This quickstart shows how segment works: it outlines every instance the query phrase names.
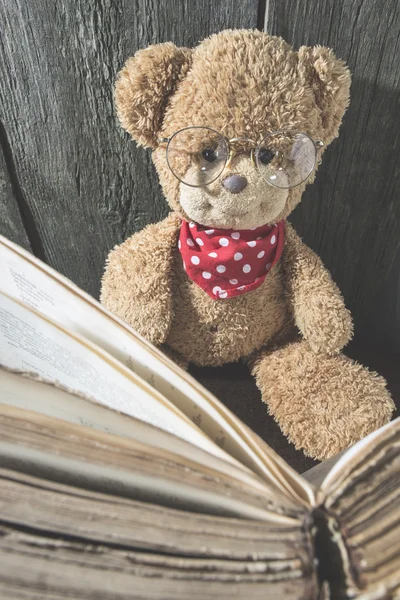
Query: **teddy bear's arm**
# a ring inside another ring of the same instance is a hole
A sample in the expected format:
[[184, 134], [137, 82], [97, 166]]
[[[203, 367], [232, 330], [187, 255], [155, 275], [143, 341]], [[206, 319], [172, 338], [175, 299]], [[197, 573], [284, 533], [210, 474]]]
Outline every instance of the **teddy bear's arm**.
[[132, 236], [122, 244], [114, 248], [110, 253], [107, 260], [105, 272], [102, 280], [101, 301], [108, 309], [134, 328], [139, 333], [156, 345], [164, 343], [168, 334], [172, 318], [172, 306], [170, 274], [173, 258], [173, 250], [176, 244], [179, 231], [180, 219], [173, 213], [161, 222], [150, 225]]
[[295, 322], [301, 333], [315, 352], [326, 352], [332, 354], [338, 352], [348, 343], [352, 336], [353, 330], [352, 320], [350, 312], [346, 309], [342, 295], [319, 257], [309, 248], [302, 241], [291, 226], [287, 222], [285, 232], [285, 246], [283, 254], [283, 261], [287, 288], [294, 315]]

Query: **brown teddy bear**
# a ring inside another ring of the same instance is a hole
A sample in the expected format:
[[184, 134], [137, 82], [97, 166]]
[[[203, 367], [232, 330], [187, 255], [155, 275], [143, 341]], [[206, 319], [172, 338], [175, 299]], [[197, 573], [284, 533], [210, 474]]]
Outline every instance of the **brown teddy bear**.
[[102, 283], [101, 302], [154, 344], [160, 346], [182, 366], [192, 363], [217, 366], [240, 359], [248, 362], [267, 407], [291, 442], [312, 456], [322, 460], [339, 452], [389, 420], [394, 406], [382, 378], [339, 353], [352, 337], [352, 320], [340, 293], [318, 256], [303, 243], [286, 219], [299, 202], [306, 185], [312, 181], [323, 151], [336, 136], [349, 99], [350, 75], [344, 63], [325, 47], [301, 47], [297, 53], [283, 40], [258, 31], [228, 30], [207, 38], [194, 49], [179, 48], [170, 42], [148, 47], [129, 59], [120, 73], [116, 85], [116, 103], [122, 125], [140, 145], [153, 149], [153, 159], [166, 197], [172, 210], [167, 218], [140, 231], [110, 253]]

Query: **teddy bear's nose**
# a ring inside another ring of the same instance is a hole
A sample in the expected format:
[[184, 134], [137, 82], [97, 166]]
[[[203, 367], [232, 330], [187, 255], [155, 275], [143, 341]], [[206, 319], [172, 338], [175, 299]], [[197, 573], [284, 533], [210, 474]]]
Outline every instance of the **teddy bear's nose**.
[[245, 188], [247, 184], [247, 180], [245, 177], [237, 175], [231, 175], [222, 180], [222, 185], [230, 192], [236, 194], [241, 192]]

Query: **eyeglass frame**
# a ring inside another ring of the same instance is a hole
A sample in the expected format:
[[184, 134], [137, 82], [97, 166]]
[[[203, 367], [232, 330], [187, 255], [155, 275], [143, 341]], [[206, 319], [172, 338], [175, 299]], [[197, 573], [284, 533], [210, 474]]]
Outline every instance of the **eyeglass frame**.
[[[221, 176], [224, 170], [230, 163], [234, 157], [245, 152], [241, 151], [235, 151], [230, 145], [235, 142], [249, 142], [255, 146], [250, 151], [250, 159], [258, 171], [258, 166], [256, 161], [255, 154], [258, 148], [265, 139], [272, 135], [282, 133], [301, 134], [306, 136], [310, 139], [314, 146], [316, 151], [314, 164], [312, 169], [308, 175], [300, 182], [293, 186], [286, 188], [281, 188], [264, 178], [267, 184], [280, 189], [292, 189], [299, 186], [307, 180], [315, 169], [316, 164], [319, 164], [318, 157], [318, 150], [324, 147], [325, 143], [321, 140], [315, 140], [305, 132], [298, 130], [288, 130], [284, 129], [268, 132], [258, 144], [255, 140], [245, 137], [227, 138], [219, 132], [208, 126], [188, 126], [177, 131], [170, 137], [158, 138], [158, 144], [166, 143], [166, 158], [168, 166], [171, 172], [180, 182], [189, 187], [198, 188], [202, 188], [212, 184]], [[219, 174], [212, 180], [206, 184], [200, 185], [189, 184], [176, 175], [170, 164], [168, 157], [168, 148], [170, 143], [177, 134], [189, 129], [206, 129], [220, 136], [225, 142], [228, 151], [224, 166]]]

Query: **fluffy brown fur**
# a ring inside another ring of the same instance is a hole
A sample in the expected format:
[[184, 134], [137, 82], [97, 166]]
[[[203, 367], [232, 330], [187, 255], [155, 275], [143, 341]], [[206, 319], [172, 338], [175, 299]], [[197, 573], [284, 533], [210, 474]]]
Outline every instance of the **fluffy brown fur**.
[[164, 221], [147, 227], [110, 253], [103, 280], [101, 299], [104, 304], [152, 342], [162, 347], [181, 364], [218, 365], [240, 359], [249, 361], [265, 402], [289, 439], [311, 456], [325, 458], [340, 451], [390, 419], [393, 405], [382, 378], [341, 355], [340, 351], [352, 336], [352, 322], [339, 291], [318, 257], [300, 239], [290, 225], [286, 224], [285, 248], [281, 259], [257, 290], [231, 299], [215, 301], [186, 276], [177, 246], [181, 218], [209, 226], [243, 229], [277, 222], [287, 217], [298, 203], [306, 184], [290, 190], [278, 190], [266, 185], [246, 157], [239, 155], [226, 168], [227, 173], [246, 175], [248, 186], [234, 197], [220, 185], [222, 177], [206, 188], [189, 188], [177, 180], [167, 166], [165, 147], [157, 142], [160, 137], [169, 137], [184, 126], [210, 126], [229, 138], [243, 136], [259, 141], [269, 132], [280, 129], [297, 129], [325, 142], [325, 147], [336, 137], [349, 97], [350, 75], [344, 64], [327, 47], [301, 48], [297, 53], [281, 39], [256, 31], [239, 30], [222, 32], [207, 39], [193, 50], [176, 48], [173, 44], [162, 44], [140, 51], [128, 61], [119, 76], [116, 87], [116, 103], [121, 124], [140, 144], [153, 148], [153, 159], [172, 212]]
[[393, 408], [390, 398], [385, 387], [385, 380], [375, 373], [371, 373], [342, 354], [331, 356], [321, 353], [315, 354], [305, 339], [285, 345], [273, 351], [260, 352], [252, 371], [256, 378], [256, 382], [262, 393], [263, 400], [268, 404], [269, 410], [280, 425], [282, 430], [297, 448], [303, 448], [305, 453], [322, 460], [340, 452], [344, 448], [370, 433], [372, 426], [376, 428], [385, 424], [390, 418]]

